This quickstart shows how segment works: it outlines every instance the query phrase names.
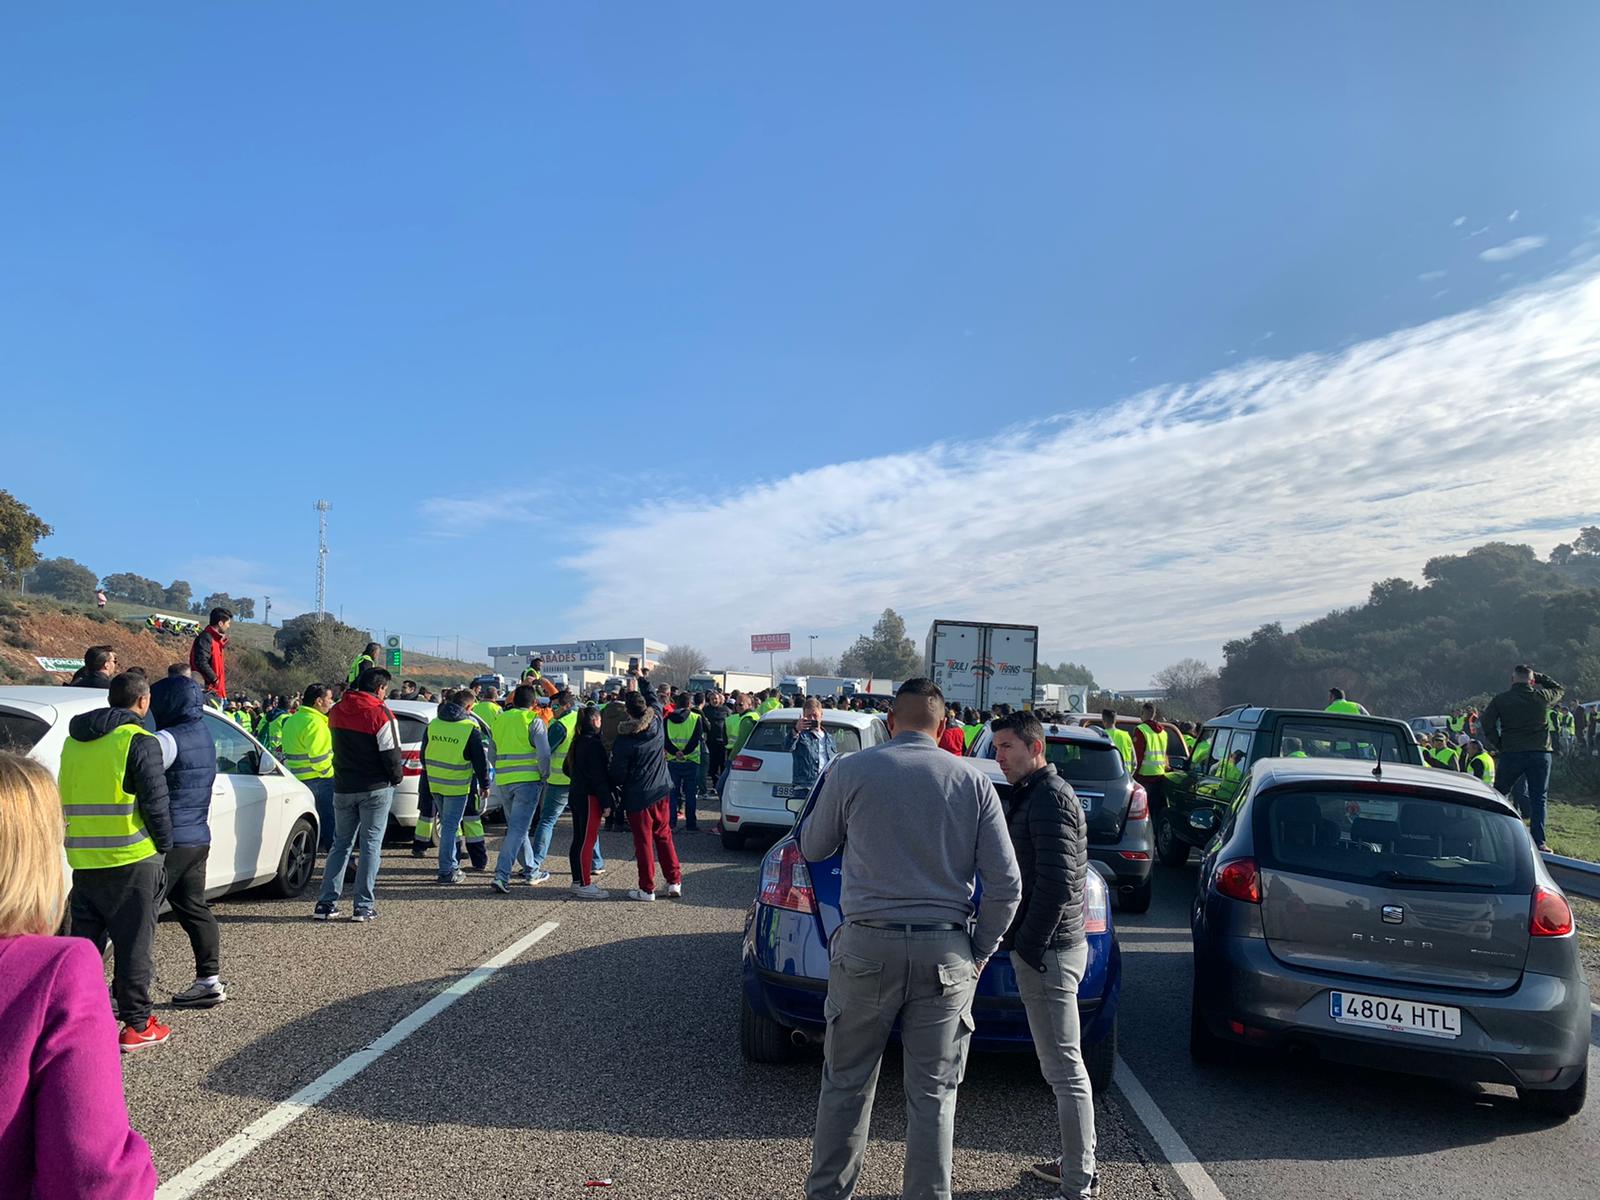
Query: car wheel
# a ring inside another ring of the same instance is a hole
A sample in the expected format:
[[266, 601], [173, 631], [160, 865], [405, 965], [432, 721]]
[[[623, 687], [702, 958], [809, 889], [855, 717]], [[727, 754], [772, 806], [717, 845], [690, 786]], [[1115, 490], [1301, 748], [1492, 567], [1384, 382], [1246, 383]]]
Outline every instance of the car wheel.
[[738, 831], [731, 831], [724, 827], [720, 834], [722, 846], [726, 849], [736, 851], [744, 849], [746, 842], [746, 834]]
[[1153, 878], [1147, 878], [1143, 883], [1130, 891], [1119, 895], [1119, 908], [1124, 912], [1139, 914], [1147, 912], [1151, 906], [1153, 895]]
[[277, 873], [269, 886], [273, 893], [284, 898], [294, 898], [303, 894], [310, 883], [314, 873], [317, 853], [317, 838], [315, 829], [309, 820], [301, 817], [292, 828], [281, 855]]
[[791, 1042], [788, 1029], [755, 1011], [742, 993], [740, 999], [740, 1047], [742, 1055], [747, 1061], [762, 1063], [776, 1063], [792, 1059], [795, 1048]]
[[1117, 1020], [1115, 1016], [1104, 1038], [1084, 1049], [1084, 1059], [1094, 1091], [1099, 1094], [1108, 1091], [1112, 1083], [1117, 1047]]
[[1200, 1015], [1200, 1002], [1196, 991], [1191, 991], [1189, 1049], [1191, 1060], [1200, 1065], [1217, 1065], [1225, 1060], [1227, 1046], [1207, 1028]]
[[1585, 1065], [1575, 1082], [1567, 1088], [1558, 1090], [1543, 1090], [1519, 1089], [1519, 1096], [1522, 1102], [1535, 1112], [1564, 1119], [1575, 1116], [1583, 1109], [1586, 1097], [1587, 1065]]
[[1170, 867], [1182, 867], [1188, 862], [1190, 847], [1176, 833], [1171, 825], [1170, 816], [1164, 815], [1157, 825], [1156, 840], [1158, 859], [1164, 865]]

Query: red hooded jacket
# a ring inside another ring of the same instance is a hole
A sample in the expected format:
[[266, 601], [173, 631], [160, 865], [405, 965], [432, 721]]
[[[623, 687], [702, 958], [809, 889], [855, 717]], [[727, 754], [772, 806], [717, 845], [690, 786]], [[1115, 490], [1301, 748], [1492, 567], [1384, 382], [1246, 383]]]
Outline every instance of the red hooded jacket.
[[225, 675], [225, 650], [228, 638], [213, 626], [208, 626], [193, 640], [189, 658], [189, 665], [193, 673], [199, 677], [204, 691], [223, 697], [227, 695]]

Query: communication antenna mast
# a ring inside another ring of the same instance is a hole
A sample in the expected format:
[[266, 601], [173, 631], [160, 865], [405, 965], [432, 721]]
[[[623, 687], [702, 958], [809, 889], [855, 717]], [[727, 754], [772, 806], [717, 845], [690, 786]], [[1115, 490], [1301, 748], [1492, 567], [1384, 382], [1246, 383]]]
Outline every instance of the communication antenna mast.
[[327, 615], [326, 594], [326, 560], [328, 552], [327, 537], [327, 514], [331, 507], [329, 501], [318, 499], [313, 506], [319, 515], [319, 541], [316, 583], [316, 597], [319, 619], [325, 619]]

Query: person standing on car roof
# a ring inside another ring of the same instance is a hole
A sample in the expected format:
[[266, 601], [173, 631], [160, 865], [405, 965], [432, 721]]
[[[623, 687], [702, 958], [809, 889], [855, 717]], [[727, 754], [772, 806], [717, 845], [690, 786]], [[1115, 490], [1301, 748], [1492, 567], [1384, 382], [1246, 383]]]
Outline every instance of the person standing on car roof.
[[209, 625], [193, 638], [188, 662], [192, 672], [199, 676], [206, 694], [217, 699], [219, 703], [227, 698], [226, 667], [226, 650], [229, 630], [233, 620], [233, 613], [223, 606], [210, 609]]
[[[903, 1198], [950, 1197], [954, 1112], [970, 1044], [972, 1003], [980, 974], [1011, 923], [1021, 897], [1021, 879], [998, 794], [977, 764], [941, 751], [935, 739], [945, 711], [943, 694], [933, 681], [918, 677], [901, 684], [890, 718], [891, 741], [853, 753], [833, 764], [797, 834], [802, 856], [814, 863], [842, 852], [840, 905], [844, 920], [829, 945], [828, 1025], [810, 1171], [805, 1186], [807, 1200], [838, 1200], [852, 1195], [860, 1175], [882, 1055], [897, 1019], [901, 1027], [906, 1123]], [[975, 913], [973, 895], [981, 883], [983, 904]]]
[[1084, 906], [1088, 868], [1087, 843], [1082, 807], [1075, 793], [1045, 758], [1045, 731], [1036, 716], [1023, 711], [994, 723], [995, 759], [1013, 789], [1006, 805], [1009, 830], [1021, 875], [1022, 901], [1001, 946], [1009, 951], [1041, 1070], [1055, 1095], [1060, 1134], [1060, 1155], [1029, 1167], [1033, 1175], [1057, 1186], [1061, 1197], [1088, 1198], [1097, 1195], [1093, 1090], [1083, 1055], [1077, 993], [1088, 965]]
[[362, 651], [353, 661], [347, 673], [347, 686], [356, 686], [363, 671], [377, 666], [377, 660], [382, 651], [380, 646], [375, 642], [368, 642]]
[[1545, 839], [1546, 800], [1552, 759], [1548, 719], [1550, 709], [1564, 696], [1564, 685], [1522, 663], [1513, 668], [1512, 687], [1494, 697], [1480, 715], [1481, 741], [1497, 757], [1496, 789], [1509, 796], [1519, 781], [1526, 781], [1528, 805], [1524, 815], [1530, 820], [1532, 837], [1542, 853], [1551, 850]]
[[1170, 762], [1167, 732], [1158, 720], [1155, 705], [1146, 702], [1141, 708], [1141, 719], [1132, 736], [1135, 754], [1135, 779], [1147, 792], [1152, 819], [1157, 817], [1165, 808], [1166, 775]]

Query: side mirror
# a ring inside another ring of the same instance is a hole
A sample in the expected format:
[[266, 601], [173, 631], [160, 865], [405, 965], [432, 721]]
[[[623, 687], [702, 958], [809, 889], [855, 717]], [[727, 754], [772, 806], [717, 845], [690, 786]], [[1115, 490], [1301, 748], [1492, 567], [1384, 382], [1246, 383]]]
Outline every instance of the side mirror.
[[785, 804], [788, 811], [797, 816], [801, 813], [805, 806], [808, 798], [807, 796], [793, 796], [786, 799]]
[[278, 765], [277, 761], [269, 751], [262, 750], [252, 753], [256, 755], [253, 774], [260, 776], [269, 776], [277, 773]]
[[1191, 827], [1200, 832], [1209, 832], [1215, 829], [1220, 822], [1219, 814], [1212, 808], [1193, 811], [1189, 817], [1189, 823]]

